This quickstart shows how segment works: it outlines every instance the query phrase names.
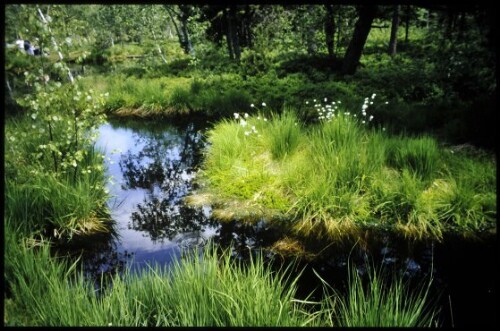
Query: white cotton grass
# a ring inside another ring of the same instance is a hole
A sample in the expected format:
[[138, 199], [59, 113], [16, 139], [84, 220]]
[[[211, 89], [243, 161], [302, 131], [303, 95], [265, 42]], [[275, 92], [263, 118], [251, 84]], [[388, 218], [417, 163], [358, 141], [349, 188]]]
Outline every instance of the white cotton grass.
[[[317, 99], [313, 99], [314, 103], [314, 108], [317, 114], [317, 119], [320, 121], [332, 121], [337, 115], [342, 114], [346, 116], [351, 116], [357, 119], [359, 114], [360, 121], [361, 124], [366, 124], [374, 120], [374, 115], [368, 113], [371, 105], [374, 105], [374, 100], [376, 96], [376, 93], [374, 93], [369, 97], [364, 98], [364, 102], [361, 106], [361, 112], [358, 114], [345, 111], [338, 110], [342, 103], [341, 100], [331, 101], [327, 104], [329, 98], [324, 96], [323, 100], [325, 103], [324, 105], [319, 101]], [[305, 104], [309, 105], [308, 100]]]

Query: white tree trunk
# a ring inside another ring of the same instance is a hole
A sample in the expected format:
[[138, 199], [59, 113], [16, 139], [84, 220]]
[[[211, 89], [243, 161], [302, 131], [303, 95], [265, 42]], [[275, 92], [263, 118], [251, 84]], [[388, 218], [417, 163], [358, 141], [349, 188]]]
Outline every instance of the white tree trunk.
[[[63, 61], [63, 56], [60, 50], [54, 37], [51, 32], [50, 28], [46, 19], [39, 7], [37, 5], [37, 9], [39, 14], [41, 18], [43, 23], [47, 26], [48, 30], [51, 35], [51, 40], [53, 44], [55, 51], [56, 49], [60, 60], [61, 61]], [[68, 73], [68, 77], [71, 83], [74, 83], [74, 79], [72, 74], [69, 68], [67, 68]]]

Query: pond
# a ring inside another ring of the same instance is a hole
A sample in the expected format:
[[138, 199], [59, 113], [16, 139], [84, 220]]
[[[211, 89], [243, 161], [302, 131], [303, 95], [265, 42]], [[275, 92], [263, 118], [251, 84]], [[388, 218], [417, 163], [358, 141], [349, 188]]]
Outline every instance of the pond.
[[[206, 119], [192, 119], [188, 121], [158, 120], [154, 121], [136, 120], [114, 120], [99, 127], [100, 136], [97, 145], [106, 152], [107, 176], [112, 176], [112, 181], [107, 186], [112, 197], [109, 201], [109, 207], [115, 224], [112, 235], [102, 235], [79, 244], [83, 249], [83, 263], [87, 275], [98, 278], [101, 273], [114, 273], [127, 267], [137, 273], [151, 263], [166, 265], [179, 258], [183, 250], [204, 246], [209, 239], [218, 245], [225, 247], [233, 246], [233, 256], [243, 259], [255, 248], [267, 247], [280, 238], [279, 230], [269, 227], [263, 220], [252, 226], [234, 222], [220, 223], [211, 217], [211, 207], [193, 208], [184, 204], [183, 198], [196, 187], [195, 179], [206, 145], [202, 135], [210, 124]], [[497, 249], [496, 238], [477, 240], [448, 237], [441, 243], [430, 241], [413, 242], [387, 233], [368, 234], [359, 242], [346, 242], [329, 246], [319, 258], [313, 261], [296, 263], [296, 271], [305, 268], [299, 284], [299, 295], [305, 295], [315, 289], [315, 298], [320, 295], [321, 284], [312, 271], [314, 269], [335, 288], [345, 289], [348, 264], [353, 263], [361, 274], [370, 266], [394, 270], [403, 274], [415, 284], [433, 277], [433, 295], [439, 295], [437, 300], [441, 310], [441, 323], [446, 326], [496, 325], [496, 309]], [[267, 253], [268, 260], [278, 258], [274, 253]], [[278, 260], [291, 261], [287, 258]]]

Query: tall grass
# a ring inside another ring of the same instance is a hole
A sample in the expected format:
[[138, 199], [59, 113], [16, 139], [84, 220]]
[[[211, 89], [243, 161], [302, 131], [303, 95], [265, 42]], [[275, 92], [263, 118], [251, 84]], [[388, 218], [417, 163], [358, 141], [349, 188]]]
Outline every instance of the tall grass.
[[[140, 274], [132, 274], [127, 271], [122, 275], [114, 275], [104, 291], [96, 292], [93, 281], [85, 280], [83, 273], [76, 271], [76, 262], [71, 264], [63, 258], [51, 257], [48, 242], [33, 246], [8, 217], [5, 224], [5, 279], [7, 288], [4, 323], [8, 326], [340, 326], [355, 325], [370, 326], [395, 325], [399, 326], [428, 325], [427, 321], [434, 318], [432, 311], [426, 316], [422, 305], [427, 301], [427, 290], [410, 295], [400, 281], [390, 286], [388, 294], [384, 292], [383, 279], [376, 277], [370, 279], [370, 292], [364, 292], [357, 277], [349, 284], [348, 300], [337, 296], [330, 296], [319, 302], [295, 299], [299, 274], [292, 274], [289, 268], [275, 272], [264, 261], [262, 254], [258, 254], [245, 263], [233, 260], [229, 250], [220, 253], [212, 246], [206, 246], [202, 252], [192, 251], [166, 269], [154, 266]], [[375, 316], [371, 320], [365, 314]]]
[[276, 274], [264, 264], [262, 254], [253, 259], [246, 265], [232, 261], [228, 250], [220, 258], [214, 248], [206, 248], [203, 255], [192, 254], [177, 262], [167, 271], [156, 266], [140, 275], [126, 273], [123, 277], [115, 276], [110, 286], [100, 296], [95, 292], [91, 282], [85, 281], [82, 274], [74, 272], [75, 266], [51, 257], [48, 245], [44, 245], [35, 250], [18, 241], [14, 230], [7, 228], [8, 238], [6, 256], [8, 261], [6, 268], [11, 294], [6, 313], [6, 325], [21, 324], [27, 326], [278, 326], [302, 326], [319, 322], [309, 315], [302, 304], [294, 299], [297, 277], [288, 282], [283, 273]]
[[346, 116], [340, 115], [332, 121], [324, 123], [313, 129], [307, 140], [309, 145], [308, 157], [303, 158], [301, 162], [307, 162], [308, 170], [297, 169], [304, 174], [299, 177], [300, 181], [294, 180], [295, 173], [290, 174], [292, 178], [290, 185], [296, 198], [294, 206], [295, 216], [299, 221], [295, 228], [302, 233], [315, 233], [337, 238], [356, 230], [362, 222], [367, 221], [370, 216], [370, 206], [366, 195], [361, 194], [368, 189], [369, 180], [372, 173], [381, 167], [380, 161], [384, 151], [379, 144], [370, 144], [369, 137], [360, 125]]
[[16, 120], [9, 120], [6, 124], [6, 135], [10, 137], [13, 130], [22, 130], [16, 132], [21, 141], [10, 142], [5, 148], [6, 161], [5, 166], [5, 207], [4, 216], [16, 223], [30, 229], [35, 232], [53, 237], [70, 239], [74, 234], [82, 234], [94, 231], [106, 231], [109, 218], [106, 204], [107, 196], [103, 186], [105, 182], [102, 152], [93, 146], [86, 147], [81, 161], [77, 167], [65, 173], [50, 172], [44, 169], [51, 169], [52, 162], [48, 165], [43, 162], [51, 162], [50, 157], [41, 158], [37, 156], [41, 152], [37, 147], [43, 143], [43, 136], [36, 134], [28, 134], [31, 127], [29, 119], [23, 118]]
[[287, 110], [280, 115], [274, 115], [272, 118], [271, 124], [269, 128], [269, 147], [272, 157], [279, 160], [293, 152], [298, 145], [300, 140], [301, 130], [296, 116], [291, 110]]
[[87, 178], [79, 180], [75, 185], [69, 182], [62, 181], [50, 173], [43, 176], [36, 176], [27, 183], [19, 184], [12, 180], [7, 180], [5, 193], [6, 201], [5, 215], [20, 222], [27, 223], [29, 227], [36, 231], [41, 231], [51, 236], [60, 237], [70, 237], [75, 234], [81, 234], [93, 231], [105, 231], [107, 218], [106, 209], [106, 195], [93, 187], [94, 182]]
[[[432, 279], [416, 290], [411, 290], [410, 284], [405, 282], [401, 276], [395, 276], [391, 282], [382, 270], [378, 271], [370, 267], [367, 273], [368, 278], [366, 282], [353, 265], [348, 270], [349, 278], [346, 296], [342, 297], [339, 292], [334, 290], [334, 295], [323, 301], [321, 312], [331, 312], [337, 320], [339, 325], [343, 327], [431, 327], [437, 325], [438, 311], [430, 301], [430, 290]], [[332, 288], [318, 275], [322, 281], [326, 291], [329, 292]]]
[[203, 113], [210, 116], [226, 116], [238, 111], [250, 111], [250, 96], [241, 86], [235, 87], [227, 87], [223, 81], [219, 82], [214, 78], [206, 79], [178, 77], [143, 78], [127, 77], [123, 74], [115, 74], [107, 77], [101, 76], [87, 77], [82, 80], [83, 86], [110, 93], [104, 107], [109, 113], [121, 116], [128, 116], [147, 117], [163, 115], [169, 116], [174, 115], [184, 115], [190, 112]]
[[[493, 219], [496, 215], [496, 191], [494, 161], [466, 155], [455, 156], [447, 149], [439, 146], [435, 139], [428, 136], [413, 138], [404, 136], [390, 137], [380, 129], [368, 129], [365, 124], [346, 114], [339, 113], [329, 121], [325, 120], [304, 129], [289, 111], [279, 116], [274, 114], [268, 121], [263, 121], [263, 115], [251, 116], [243, 124], [240, 119], [222, 121], [208, 132], [209, 148], [206, 153], [202, 178], [208, 185], [199, 193], [208, 194], [217, 210], [216, 215], [235, 216], [228, 209], [254, 214], [254, 218], [262, 217], [265, 210], [272, 211], [273, 219], [290, 219], [293, 231], [303, 235], [336, 238], [353, 235], [366, 228], [382, 228], [400, 232], [411, 238], [442, 238], [445, 232], [471, 233], [494, 229]], [[255, 126], [256, 134], [248, 128]]]
[[387, 156], [389, 164], [399, 169], [406, 168], [425, 178], [427, 178], [435, 172], [439, 164], [439, 153], [437, 143], [433, 138], [426, 136], [415, 138], [410, 138], [401, 136], [394, 139], [389, 145]]

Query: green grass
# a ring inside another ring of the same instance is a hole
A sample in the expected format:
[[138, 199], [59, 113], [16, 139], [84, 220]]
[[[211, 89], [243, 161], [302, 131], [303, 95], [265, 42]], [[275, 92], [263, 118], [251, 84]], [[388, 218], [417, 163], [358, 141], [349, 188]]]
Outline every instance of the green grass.
[[109, 96], [105, 104], [105, 108], [109, 114], [120, 116], [128, 116], [147, 117], [181, 115], [197, 112], [212, 116], [226, 116], [231, 114], [235, 111], [250, 111], [250, 97], [242, 87], [235, 88], [228, 86], [222, 76], [209, 79], [177, 77], [143, 78], [127, 77], [122, 73], [105, 76], [92, 76], [81, 79], [84, 87], [91, 88], [104, 93], [108, 92]]
[[6, 256], [6, 280], [9, 281], [11, 295], [6, 306], [6, 325], [45, 326], [269, 326], [299, 326], [314, 322], [300, 304], [294, 300], [296, 278], [287, 284], [284, 273], [276, 274], [264, 265], [261, 254], [245, 266], [240, 263], [231, 261], [229, 251], [219, 257], [214, 249], [207, 248], [202, 258], [199, 254], [190, 255], [175, 263], [169, 270], [153, 267], [140, 275], [127, 274], [113, 277], [111, 286], [100, 296], [96, 294], [91, 283], [83, 279], [83, 274], [74, 271], [75, 266], [51, 257], [47, 244], [34, 249], [19, 241], [14, 230], [7, 228], [8, 238]]
[[[244, 127], [239, 119], [222, 121], [206, 134], [210, 145], [206, 153], [201, 180], [207, 183], [206, 189], [197, 192], [205, 198], [200, 200], [195, 196], [188, 199], [192, 204], [211, 202], [215, 207], [215, 215], [223, 219], [237, 218], [242, 214], [254, 219], [264, 216], [290, 222], [290, 228], [299, 235], [339, 238], [354, 235], [367, 228], [381, 228], [399, 232], [411, 238], [428, 238], [441, 239], [446, 232], [458, 232], [466, 235], [495, 230], [496, 204], [495, 161], [461, 153], [457, 155], [448, 149], [439, 146], [435, 139], [428, 136], [412, 137], [399, 135], [393, 138], [380, 129], [371, 129], [352, 116], [339, 114], [330, 121], [324, 120], [317, 125], [303, 127], [289, 111], [281, 115], [270, 116], [268, 121], [263, 121], [263, 115], [249, 116]], [[253, 125], [258, 133], [248, 133]]]
[[108, 197], [103, 187], [105, 180], [103, 163], [103, 153], [92, 145], [84, 149], [85, 153], [78, 167], [64, 173], [50, 171], [53, 162], [48, 151], [44, 157], [38, 146], [45, 143], [43, 134], [29, 134], [31, 129], [30, 119], [24, 118], [7, 120], [5, 129], [6, 137], [16, 139], [5, 146], [5, 205], [4, 216], [20, 226], [26, 227], [32, 231], [45, 236], [68, 239], [77, 234], [84, 234], [96, 231], [107, 231], [107, 225], [109, 218], [106, 202]]
[[437, 143], [433, 138], [426, 136], [418, 138], [409, 138], [402, 136], [400, 136], [393, 139], [389, 146], [387, 157], [388, 164], [396, 168], [401, 169], [405, 168], [415, 173], [424, 178], [427, 178], [435, 172], [440, 162], [439, 157], [439, 153]]
[[154, 266], [140, 274], [132, 274], [127, 271], [122, 275], [114, 275], [104, 292], [96, 293], [93, 281], [85, 280], [82, 273], [76, 270], [76, 262], [71, 264], [62, 257], [52, 257], [48, 242], [39, 242], [35, 246], [7, 217], [5, 225], [5, 274], [6, 287], [4, 325], [11, 326], [344, 326], [359, 325], [364, 326], [381, 325], [402, 326], [427, 325], [435, 318], [434, 309], [427, 314], [422, 307], [429, 297], [426, 290], [411, 295], [399, 279], [386, 290], [383, 279], [375, 275], [371, 278], [368, 292], [363, 291], [359, 278], [352, 278], [349, 288], [348, 299], [335, 295], [327, 296], [319, 302], [295, 299], [299, 274], [292, 274], [290, 269], [274, 271], [264, 261], [261, 253], [246, 263], [232, 259], [229, 249], [219, 254], [211, 245], [205, 247], [203, 252], [189, 252], [167, 269]]
[[273, 116], [269, 129], [269, 149], [273, 158], [278, 160], [292, 153], [298, 146], [300, 139], [301, 130], [296, 115], [290, 111], [286, 111], [282, 114]]
[[[133, 115], [145, 117], [158, 115], [164, 113], [168, 114], [174, 110], [185, 111], [179, 101], [178, 90], [185, 90], [189, 88], [190, 80], [182, 77], [168, 77], [141, 79], [134, 77], [127, 77], [122, 74], [113, 74], [115, 75], [103, 76], [98, 75], [82, 78], [82, 85], [86, 88], [92, 88], [103, 93], [108, 92], [110, 97], [106, 100], [105, 109], [109, 112], [116, 113], [117, 115], [128, 116]], [[134, 113], [133, 110], [139, 110]]]
[[5, 215], [20, 222], [27, 223], [33, 230], [42, 232], [50, 236], [70, 238], [75, 234], [83, 234], [94, 231], [106, 231], [107, 216], [106, 195], [102, 190], [95, 190], [93, 181], [89, 178], [82, 178], [75, 184], [57, 178], [51, 174], [46, 174], [42, 176], [35, 176], [27, 182], [21, 184], [13, 180], [6, 180], [5, 198], [6, 206]]
[[333, 289], [318, 275], [323, 283], [324, 289], [327, 293], [333, 290], [334, 294], [322, 302], [321, 313], [327, 312], [336, 318], [339, 326], [346, 327], [430, 327], [437, 326], [438, 318], [438, 310], [430, 300], [430, 288], [432, 284], [432, 279], [424, 284], [419, 284], [420, 288], [416, 290], [410, 290], [410, 284], [404, 281], [402, 276], [393, 276], [390, 282], [383, 270], [378, 271], [373, 268], [369, 268], [365, 279], [360, 275], [355, 267], [351, 265], [348, 271], [349, 276], [347, 289], [347, 293], [344, 297], [337, 291]]

